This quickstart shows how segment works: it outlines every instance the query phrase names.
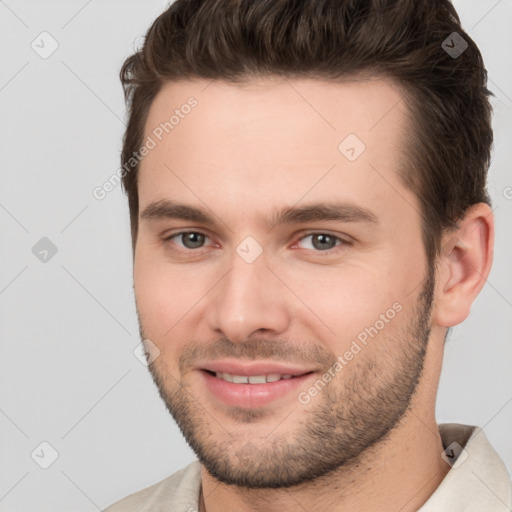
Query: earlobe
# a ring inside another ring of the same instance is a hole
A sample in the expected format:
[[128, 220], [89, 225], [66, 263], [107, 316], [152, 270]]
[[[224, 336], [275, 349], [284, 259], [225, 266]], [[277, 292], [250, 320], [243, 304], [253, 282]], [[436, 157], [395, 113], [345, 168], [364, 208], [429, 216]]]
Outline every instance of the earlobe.
[[433, 323], [443, 327], [452, 327], [464, 321], [469, 314], [472, 304], [483, 287], [490, 272], [493, 257], [494, 235], [494, 217], [491, 209], [487, 204], [479, 203], [468, 209], [458, 228], [443, 237], [442, 242], [442, 250], [438, 259], [437, 272], [435, 306], [433, 314]]

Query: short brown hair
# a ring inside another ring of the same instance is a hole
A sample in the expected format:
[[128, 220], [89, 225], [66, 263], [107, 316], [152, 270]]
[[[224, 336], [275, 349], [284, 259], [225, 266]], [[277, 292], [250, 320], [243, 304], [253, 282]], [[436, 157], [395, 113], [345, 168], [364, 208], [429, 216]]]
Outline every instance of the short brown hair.
[[[216, 79], [237, 83], [257, 77], [275, 75], [287, 78], [313, 78], [323, 80], [334, 80], [363, 75], [383, 76], [393, 79], [405, 93], [413, 128], [407, 139], [405, 152], [407, 165], [399, 172], [404, 184], [418, 196], [421, 207], [423, 238], [429, 263], [433, 264], [440, 250], [441, 235], [463, 217], [468, 207], [479, 202], [491, 203], [485, 187], [493, 138], [487, 74], [479, 48], [461, 27], [459, 17], [449, 0], [176, 0], [154, 22], [147, 32], [143, 47], [124, 62], [120, 74], [129, 111], [121, 158], [122, 180], [129, 202], [133, 249], [135, 250], [138, 228], [138, 164], [126, 173], [128, 161], [143, 143], [144, 127], [152, 101], [165, 82], [189, 79]], [[454, 31], [459, 45], [468, 47], [458, 56], [449, 53], [444, 46], [454, 47]]]

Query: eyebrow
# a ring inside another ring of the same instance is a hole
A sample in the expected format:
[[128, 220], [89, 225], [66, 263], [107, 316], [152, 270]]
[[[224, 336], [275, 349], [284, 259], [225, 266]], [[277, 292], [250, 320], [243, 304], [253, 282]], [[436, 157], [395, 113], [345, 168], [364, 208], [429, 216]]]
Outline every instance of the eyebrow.
[[[361, 222], [377, 224], [378, 220], [376, 215], [369, 209], [349, 203], [339, 203], [323, 202], [310, 204], [300, 207], [289, 207], [273, 213], [264, 220], [266, 224], [273, 227], [290, 224], [309, 223], [321, 221]], [[175, 219], [194, 222], [212, 226], [217, 224], [215, 217], [207, 209], [175, 202], [168, 199], [165, 199], [148, 204], [140, 214], [140, 220], [155, 221], [169, 219]]]

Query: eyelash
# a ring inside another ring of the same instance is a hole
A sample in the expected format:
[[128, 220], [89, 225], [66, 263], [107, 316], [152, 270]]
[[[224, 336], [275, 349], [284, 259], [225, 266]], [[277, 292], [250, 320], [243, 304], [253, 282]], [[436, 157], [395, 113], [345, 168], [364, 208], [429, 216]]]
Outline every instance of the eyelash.
[[[341, 247], [351, 245], [351, 242], [328, 232], [318, 231], [303, 234], [297, 241], [293, 243], [293, 246], [308, 237], [316, 235], [326, 235], [333, 238], [341, 243], [330, 249], [322, 251], [313, 249], [305, 249], [320, 254], [332, 254]], [[171, 240], [182, 235], [191, 234], [200, 234], [209, 239], [210, 238], [207, 234], [200, 231], [190, 231], [181, 231], [173, 234], [163, 239], [164, 242], [171, 242]], [[176, 251], [188, 254], [195, 252], [199, 252], [206, 247], [200, 247], [196, 249], [180, 248], [176, 249]]]

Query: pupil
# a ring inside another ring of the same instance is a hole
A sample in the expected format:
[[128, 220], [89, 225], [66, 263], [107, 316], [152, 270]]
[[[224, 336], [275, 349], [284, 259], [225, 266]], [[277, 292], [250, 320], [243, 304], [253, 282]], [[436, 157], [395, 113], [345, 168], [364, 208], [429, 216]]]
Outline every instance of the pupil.
[[200, 247], [204, 242], [204, 237], [205, 236], [200, 233], [188, 233], [184, 235], [183, 236], [183, 240], [185, 247], [192, 249], [195, 248]]
[[[329, 235], [318, 234], [313, 236], [313, 244], [316, 249], [329, 249], [334, 247], [333, 242], [335, 242], [334, 238]], [[327, 248], [326, 245], [322, 245], [322, 244], [326, 244], [327, 242]]]

